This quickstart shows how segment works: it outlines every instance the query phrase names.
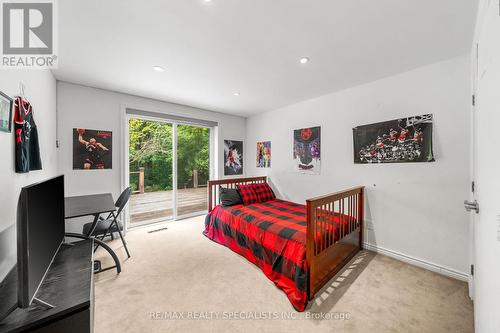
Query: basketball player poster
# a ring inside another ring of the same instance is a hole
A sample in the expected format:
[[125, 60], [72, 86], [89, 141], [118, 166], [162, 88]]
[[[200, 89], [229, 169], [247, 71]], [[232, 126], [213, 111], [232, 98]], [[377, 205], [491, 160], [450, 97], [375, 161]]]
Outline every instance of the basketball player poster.
[[243, 175], [243, 141], [228, 140], [224, 140], [224, 175]]
[[319, 127], [313, 127], [294, 130], [293, 155], [294, 167], [296, 172], [307, 174], [313, 174], [317, 175], [320, 174], [321, 162], [321, 128]]
[[112, 169], [112, 132], [110, 131], [75, 128], [73, 131], [73, 170], [89, 170]]

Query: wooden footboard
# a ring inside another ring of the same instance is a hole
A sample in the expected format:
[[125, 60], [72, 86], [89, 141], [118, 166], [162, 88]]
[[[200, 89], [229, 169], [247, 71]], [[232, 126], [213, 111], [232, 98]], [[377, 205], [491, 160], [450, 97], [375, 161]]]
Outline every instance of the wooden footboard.
[[[363, 213], [364, 186], [351, 189], [307, 200], [307, 235], [306, 254], [309, 267], [309, 277], [308, 296], [311, 300], [318, 290], [322, 288], [362, 247]], [[332, 228], [338, 228], [338, 237], [335, 237]]]

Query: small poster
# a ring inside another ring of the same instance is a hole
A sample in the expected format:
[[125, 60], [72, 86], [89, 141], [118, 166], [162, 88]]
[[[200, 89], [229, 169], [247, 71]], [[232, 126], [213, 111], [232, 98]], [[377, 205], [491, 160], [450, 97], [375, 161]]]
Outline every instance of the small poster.
[[357, 127], [353, 129], [354, 147], [354, 163], [360, 164], [379, 163], [429, 162], [434, 161], [432, 142], [432, 136], [433, 114], [427, 114], [367, 125]]
[[73, 131], [73, 169], [78, 170], [87, 170], [112, 169], [112, 132], [102, 130], [78, 129], [74, 128]]
[[5, 94], [1, 92], [0, 93], [0, 131], [7, 132], [11, 132], [12, 114], [13, 102], [11, 98]]
[[241, 141], [228, 140], [224, 140], [224, 175], [243, 175], [243, 142]]
[[256, 165], [256, 166], [260, 168], [270, 168], [271, 166], [271, 141], [261, 141], [257, 143]]
[[294, 166], [295, 170], [300, 173], [311, 174], [320, 174], [321, 164], [321, 127], [313, 127], [294, 130], [293, 156]]

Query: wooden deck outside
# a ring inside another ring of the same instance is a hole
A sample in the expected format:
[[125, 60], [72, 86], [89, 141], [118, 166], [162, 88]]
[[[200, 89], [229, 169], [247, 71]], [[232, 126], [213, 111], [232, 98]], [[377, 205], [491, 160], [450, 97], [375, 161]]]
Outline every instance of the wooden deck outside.
[[[157, 191], [155, 192], [149, 192], [141, 194], [132, 194], [130, 204], [130, 213], [131, 223], [150, 222], [157, 222], [173, 218], [173, 191]], [[200, 187], [202, 188], [180, 189], [177, 191], [178, 201], [178, 215], [184, 215], [207, 210], [207, 187]]]

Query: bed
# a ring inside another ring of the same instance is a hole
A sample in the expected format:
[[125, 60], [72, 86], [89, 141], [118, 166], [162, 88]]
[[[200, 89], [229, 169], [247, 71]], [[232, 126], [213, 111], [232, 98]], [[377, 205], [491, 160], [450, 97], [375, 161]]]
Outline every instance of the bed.
[[267, 183], [267, 177], [253, 177], [208, 181], [208, 214], [206, 218], [204, 234], [208, 238], [231, 249], [259, 267], [268, 278], [279, 288], [284, 291], [296, 311], [304, 311], [309, 300], [361, 249], [362, 241], [363, 209], [363, 187], [358, 187], [307, 200], [305, 205], [299, 204], [277, 199], [256, 203], [226, 207], [220, 205], [219, 187], [235, 188], [239, 185]]

